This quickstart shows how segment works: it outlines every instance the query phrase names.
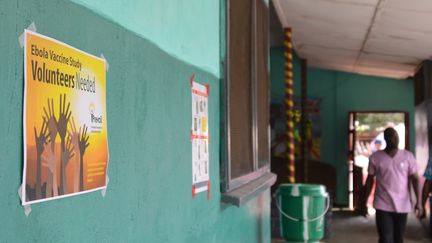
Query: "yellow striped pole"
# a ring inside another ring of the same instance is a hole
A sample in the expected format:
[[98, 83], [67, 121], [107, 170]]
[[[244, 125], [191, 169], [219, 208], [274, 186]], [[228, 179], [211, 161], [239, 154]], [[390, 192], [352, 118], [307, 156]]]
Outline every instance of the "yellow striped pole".
[[284, 42], [285, 66], [285, 100], [286, 122], [287, 151], [288, 173], [288, 183], [295, 183], [295, 161], [294, 128], [293, 115], [294, 111], [293, 88], [293, 53], [292, 36], [292, 32], [291, 28], [285, 28], [284, 31], [285, 38]]

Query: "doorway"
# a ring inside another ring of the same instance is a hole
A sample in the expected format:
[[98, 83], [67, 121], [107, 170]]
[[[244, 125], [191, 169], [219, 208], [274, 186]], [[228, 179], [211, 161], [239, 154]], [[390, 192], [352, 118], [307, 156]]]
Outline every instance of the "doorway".
[[[349, 210], [356, 210], [361, 208], [361, 191], [367, 177], [368, 159], [373, 152], [386, 148], [383, 132], [387, 127], [393, 127], [398, 133], [400, 139], [399, 146], [400, 149], [409, 149], [409, 118], [408, 113], [399, 111], [362, 111], [360, 112], [349, 112], [348, 119], [349, 117], [348, 156], [348, 170]], [[368, 199], [368, 207], [372, 208], [373, 192]]]

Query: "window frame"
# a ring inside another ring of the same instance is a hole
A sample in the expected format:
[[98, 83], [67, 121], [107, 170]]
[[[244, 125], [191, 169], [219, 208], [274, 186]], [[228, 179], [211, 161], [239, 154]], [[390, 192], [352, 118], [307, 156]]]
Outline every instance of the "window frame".
[[[251, 54], [252, 58], [251, 73], [252, 80], [251, 81], [252, 117], [247, 119], [252, 119], [252, 146], [253, 170], [247, 174], [233, 178], [231, 174], [231, 166], [233, 162], [231, 159], [232, 143], [231, 145], [230, 108], [230, 81], [229, 77], [230, 73], [230, 5], [230, 0], [222, 0], [225, 6], [224, 16], [221, 16], [222, 21], [221, 26], [226, 28], [221, 28], [221, 54], [224, 71], [222, 72], [221, 93], [221, 156], [221, 188], [222, 192], [229, 192], [248, 184], [250, 182], [258, 179], [270, 171], [271, 146], [270, 141], [271, 130], [269, 121], [267, 128], [267, 147], [268, 151], [267, 162], [261, 168], [259, 167], [258, 132], [258, 70], [257, 65], [258, 61], [257, 46], [258, 31], [257, 18], [257, 1], [261, 1], [267, 12], [266, 19], [267, 24], [269, 24], [269, 5], [267, 1], [263, 0], [251, 0], [252, 4], [251, 43]], [[267, 57], [267, 74], [268, 80], [267, 98], [265, 102], [270, 106], [270, 80], [269, 57]], [[270, 35], [269, 26], [265, 32], [267, 37], [265, 45], [268, 56], [270, 53]]]

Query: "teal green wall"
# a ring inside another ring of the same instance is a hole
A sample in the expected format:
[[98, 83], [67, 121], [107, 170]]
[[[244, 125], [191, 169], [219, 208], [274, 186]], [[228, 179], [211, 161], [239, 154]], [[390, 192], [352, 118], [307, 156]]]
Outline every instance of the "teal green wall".
[[[3, 1], [0, 10], [0, 27], [2, 34], [0, 40], [0, 132], [0, 242], [183, 242], [188, 243], [215, 242], [270, 242], [270, 190], [240, 208], [220, 203], [219, 150], [220, 133], [219, 80], [216, 75], [175, 57], [135, 32], [80, 5], [64, 0], [47, 0], [43, 1]], [[36, 24], [37, 31], [95, 55], [104, 54], [109, 64], [107, 75], [107, 112], [110, 154], [109, 175], [110, 180], [105, 198], [98, 192], [32, 205], [32, 213], [26, 218], [17, 193], [18, 188], [21, 183], [22, 162], [23, 49], [19, 47], [18, 37], [33, 20]], [[197, 82], [210, 83], [210, 96], [209, 105], [210, 155], [211, 198], [208, 202], [206, 193], [198, 194], [194, 200], [191, 196], [191, 148], [189, 131], [191, 122], [191, 94], [188, 80], [192, 73], [196, 74]], [[197, 2], [193, 8], [195, 13], [205, 16], [219, 10], [206, 8], [207, 4]], [[186, 31], [192, 25], [183, 22]], [[203, 35], [202, 30], [198, 29], [196, 35]], [[209, 39], [213, 35], [217, 28], [209, 33]], [[172, 18], [170, 13], [163, 18]], [[171, 41], [177, 41], [174, 34]], [[171, 10], [175, 17], [178, 12]]]
[[179, 59], [208, 71], [218, 77], [219, 73], [219, 0], [120, 0], [116, 1], [104, 0], [71, 0], [92, 10], [142, 37], [146, 38], [173, 56]]
[[[410, 148], [415, 148], [414, 111], [414, 89], [412, 79], [400, 80], [360, 75], [334, 71], [312, 68], [308, 68], [308, 96], [314, 98], [322, 98], [321, 111], [322, 122], [321, 126], [321, 154], [322, 160], [334, 165], [337, 170], [337, 179], [338, 183], [337, 202], [341, 204], [348, 204], [348, 178], [347, 157], [348, 145], [347, 147], [348, 123], [348, 112], [353, 111], [383, 111], [388, 110], [408, 112], [410, 121]], [[272, 100], [279, 101], [283, 99], [284, 95], [283, 90], [284, 86], [283, 67], [283, 48], [271, 48], [271, 55]], [[295, 56], [294, 61], [294, 79], [295, 85], [294, 95], [299, 97], [301, 92], [300, 67], [299, 57]]]

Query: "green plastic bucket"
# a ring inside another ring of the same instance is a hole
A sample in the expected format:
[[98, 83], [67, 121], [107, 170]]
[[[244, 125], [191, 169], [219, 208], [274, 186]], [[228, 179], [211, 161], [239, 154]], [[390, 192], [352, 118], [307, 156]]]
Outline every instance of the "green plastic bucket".
[[281, 236], [288, 242], [318, 242], [324, 237], [324, 225], [325, 215], [329, 209], [329, 199], [325, 186], [321, 185], [307, 184], [281, 184], [278, 188], [274, 195], [275, 203], [280, 213]]

